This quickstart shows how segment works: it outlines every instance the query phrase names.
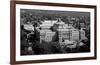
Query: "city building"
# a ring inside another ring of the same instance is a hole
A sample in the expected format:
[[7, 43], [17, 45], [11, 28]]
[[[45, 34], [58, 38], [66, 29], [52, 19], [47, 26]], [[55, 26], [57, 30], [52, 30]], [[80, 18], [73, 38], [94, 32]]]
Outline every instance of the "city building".
[[30, 31], [34, 31], [34, 26], [30, 23], [26, 24], [24, 24], [24, 29]]
[[[52, 21], [54, 20], [47, 20], [45, 21], [40, 25], [41, 29], [39, 33], [40, 33], [40, 43], [42, 43], [42, 41], [48, 42], [52, 42], [53, 38], [55, 35], [56, 33], [58, 36], [58, 41], [60, 45], [66, 44], [64, 45], [69, 44], [67, 45], [72, 44], [72, 46], [76, 46], [75, 40], [76, 41], [78, 41], [86, 39], [85, 32], [84, 30], [80, 30], [75, 28], [71, 25], [69, 24], [65, 24], [65, 22], [64, 22], [59, 19], [57, 20]], [[56, 25], [57, 27], [56, 31], [53, 31], [49, 29], [53, 26]]]
[[59, 43], [63, 43], [65, 39], [66, 40], [79, 40], [79, 30], [74, 28], [72, 25], [66, 24], [62, 21], [60, 21], [56, 23], [58, 25], [58, 29], [57, 29], [59, 37]]
[[40, 34], [40, 43], [42, 43], [42, 41], [48, 42], [52, 42], [53, 36], [54, 36], [56, 32], [54, 32], [50, 30], [51, 26], [53, 26], [54, 22], [55, 23], [57, 22], [54, 20], [46, 20], [39, 26], [41, 27]]

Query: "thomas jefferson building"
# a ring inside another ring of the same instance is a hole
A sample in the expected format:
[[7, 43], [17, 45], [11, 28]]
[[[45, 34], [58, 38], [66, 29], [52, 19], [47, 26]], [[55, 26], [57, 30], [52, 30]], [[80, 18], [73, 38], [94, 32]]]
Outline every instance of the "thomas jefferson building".
[[[52, 42], [54, 36], [57, 34], [58, 39], [57, 37], [59, 43], [61, 44], [65, 42], [70, 41], [70, 42], [73, 41], [78, 41], [86, 39], [85, 35], [85, 31], [81, 29], [82, 30], [76, 29], [70, 24], [65, 24], [63, 21], [59, 20], [46, 20], [40, 25], [41, 29], [42, 30], [38, 31], [40, 34], [40, 43], [42, 43], [42, 41], [48, 42]], [[53, 31], [49, 28], [54, 27], [55, 24], [56, 26], [56, 31]]]

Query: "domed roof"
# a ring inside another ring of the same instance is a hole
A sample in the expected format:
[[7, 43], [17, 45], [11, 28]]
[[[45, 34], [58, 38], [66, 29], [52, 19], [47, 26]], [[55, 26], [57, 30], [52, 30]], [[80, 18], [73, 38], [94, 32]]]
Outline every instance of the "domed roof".
[[58, 25], [62, 24], [66, 24], [62, 21], [61, 20], [60, 18], [58, 19], [56, 24], [60, 24]]

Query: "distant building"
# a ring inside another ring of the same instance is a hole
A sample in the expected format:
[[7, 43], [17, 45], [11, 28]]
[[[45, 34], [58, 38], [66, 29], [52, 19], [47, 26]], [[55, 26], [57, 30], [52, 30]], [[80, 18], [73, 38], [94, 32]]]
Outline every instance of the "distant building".
[[86, 25], [84, 23], [80, 23], [80, 27], [83, 29], [86, 29]]
[[[58, 40], [60, 41], [58, 41], [62, 46], [63, 42], [64, 44], [66, 40], [68, 40], [71, 42], [72, 40], [73, 42], [75, 41], [79, 41], [87, 38], [85, 36], [85, 31], [83, 30], [76, 29], [70, 24], [66, 24], [62, 21], [59, 19], [57, 20], [52, 21], [54, 20], [47, 20], [45, 21], [40, 25], [41, 29], [39, 33], [40, 33], [40, 43], [42, 43], [42, 41], [48, 42], [52, 42], [52, 40], [56, 33], [58, 34]], [[50, 31], [51, 26], [55, 26], [53, 25], [57, 25], [57, 28], [55, 32], [54, 33], [51, 29]], [[68, 42], [67, 41], [67, 43], [68, 43]]]
[[62, 21], [58, 21], [56, 24], [58, 25], [58, 29], [57, 29], [59, 40], [60, 45], [66, 44], [65, 43], [65, 41], [68, 40], [70, 41], [69, 43], [67, 42], [67, 44], [71, 44], [70, 43], [72, 41], [80, 41], [86, 39], [85, 32], [84, 30], [75, 29], [71, 24], [66, 24]]
[[53, 37], [54, 36], [56, 32], [54, 32], [50, 30], [51, 26], [53, 26], [54, 22], [55, 23], [57, 22], [54, 20], [50, 21], [52, 20], [47, 20], [43, 22], [40, 26], [42, 29], [40, 31], [40, 43], [42, 43], [42, 41], [49, 42], [51, 42]]
[[84, 30], [82, 28], [80, 31], [81, 36], [81, 40], [87, 40], [87, 38]]
[[60, 21], [56, 23], [58, 25], [58, 29], [57, 29], [59, 37], [59, 43], [63, 43], [65, 39], [66, 40], [79, 40], [79, 30], [75, 29], [72, 25], [66, 24], [62, 21]]
[[71, 40], [78, 41], [79, 39], [79, 33], [80, 35], [79, 30], [75, 29], [72, 29], [71, 33], [72, 32]]
[[29, 22], [26, 24], [24, 24], [24, 29], [30, 31], [34, 31], [34, 26]]

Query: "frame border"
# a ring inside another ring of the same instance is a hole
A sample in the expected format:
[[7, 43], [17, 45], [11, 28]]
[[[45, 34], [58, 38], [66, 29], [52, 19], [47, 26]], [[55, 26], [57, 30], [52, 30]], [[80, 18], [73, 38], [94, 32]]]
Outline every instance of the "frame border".
[[[55, 3], [41, 2], [27, 1], [10, 1], [10, 63], [11, 65], [20, 64], [36, 63], [40, 63], [55, 62], [68, 61], [83, 60], [97, 59], [97, 21], [96, 23], [97, 19], [96, 21], [97, 17], [97, 9], [96, 5], [88, 5], [74, 4], [69, 4], [59, 3]], [[32, 5], [36, 5], [51, 6], [57, 6], [66, 7], [70, 7], [85, 8], [93, 8], [94, 10], [94, 56], [92, 57], [88, 57], [74, 58], [67, 58], [53, 59], [49, 59], [43, 60], [45, 59], [41, 60], [34, 60], [20, 61], [16, 61], [16, 4], [23, 4]]]

